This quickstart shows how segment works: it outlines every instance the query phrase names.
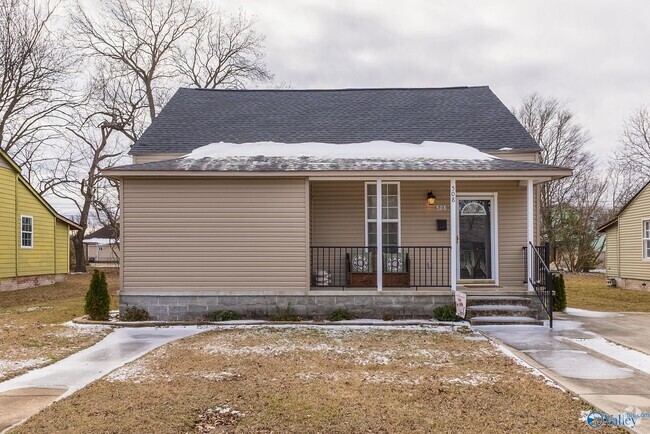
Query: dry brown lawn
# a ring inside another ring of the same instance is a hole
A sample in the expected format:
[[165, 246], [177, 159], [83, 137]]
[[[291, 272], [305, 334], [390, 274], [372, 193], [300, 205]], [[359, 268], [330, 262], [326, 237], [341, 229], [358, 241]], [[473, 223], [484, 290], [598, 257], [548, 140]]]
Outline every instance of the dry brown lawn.
[[[93, 344], [109, 333], [111, 329], [83, 328], [63, 324], [83, 314], [85, 293], [88, 288], [92, 270], [88, 274], [78, 275], [70, 275], [66, 281], [52, 285], [8, 292], [0, 292], [0, 382], [30, 370], [52, 363]], [[105, 269], [113, 306], [117, 305], [118, 270], [114, 269]]]
[[251, 328], [245, 329], [211, 331], [169, 344], [119, 369], [71, 396], [54, 404], [16, 429], [14, 433], [217, 433], [228, 432], [263, 433], [317, 433], [470, 432], [474, 433], [513, 432], [592, 432], [580, 418], [588, 408], [584, 403], [533, 375], [485, 341], [472, 334], [427, 329]]
[[615, 312], [650, 312], [650, 291], [643, 291], [623, 289], [607, 286], [606, 277], [601, 274], [564, 274], [567, 299], [567, 305], [570, 307], [596, 311]]

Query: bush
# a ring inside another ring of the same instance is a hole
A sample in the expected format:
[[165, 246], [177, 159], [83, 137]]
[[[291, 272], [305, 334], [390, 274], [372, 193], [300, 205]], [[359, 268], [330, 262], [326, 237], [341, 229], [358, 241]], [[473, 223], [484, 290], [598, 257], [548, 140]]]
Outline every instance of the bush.
[[394, 321], [395, 319], [394, 313], [386, 312], [382, 314], [382, 320], [385, 321]]
[[553, 275], [553, 287], [554, 291], [553, 302], [553, 311], [564, 311], [567, 306], [566, 293], [564, 279], [562, 274]]
[[276, 304], [276, 313], [270, 318], [274, 321], [297, 322], [302, 319], [294, 312], [290, 302], [285, 309], [280, 309]]
[[447, 305], [439, 306], [434, 309], [433, 313], [435, 318], [440, 321], [459, 321], [463, 320], [463, 318], [456, 316], [456, 306], [452, 304]]
[[133, 322], [138, 321], [148, 321], [152, 319], [146, 310], [139, 308], [135, 306], [128, 306], [125, 310], [123, 315], [119, 318], [123, 321]]
[[211, 315], [210, 319], [217, 322], [238, 320], [241, 319], [241, 315], [231, 310], [218, 310]]
[[350, 320], [354, 319], [354, 317], [347, 309], [343, 308], [339, 308], [334, 310], [329, 314], [328, 319], [330, 321], [335, 321]]
[[104, 272], [95, 269], [87, 292], [85, 298], [85, 306], [84, 310], [91, 320], [109, 320], [110, 297], [108, 291], [106, 279]]

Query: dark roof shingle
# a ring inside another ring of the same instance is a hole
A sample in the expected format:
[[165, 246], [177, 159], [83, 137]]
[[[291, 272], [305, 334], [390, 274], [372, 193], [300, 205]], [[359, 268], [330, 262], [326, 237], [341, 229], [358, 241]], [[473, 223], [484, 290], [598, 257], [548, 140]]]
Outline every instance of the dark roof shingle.
[[356, 143], [377, 140], [412, 143], [427, 141], [450, 142], [468, 145], [483, 151], [495, 151], [507, 146], [514, 151], [539, 151], [539, 147], [514, 116], [488, 87], [460, 87], [454, 88], [376, 89], [312, 90], [211, 90], [180, 88], [129, 152], [133, 155], [160, 153], [188, 153], [198, 147], [217, 142], [242, 143], [269, 141], [284, 143], [318, 142], [329, 143]]

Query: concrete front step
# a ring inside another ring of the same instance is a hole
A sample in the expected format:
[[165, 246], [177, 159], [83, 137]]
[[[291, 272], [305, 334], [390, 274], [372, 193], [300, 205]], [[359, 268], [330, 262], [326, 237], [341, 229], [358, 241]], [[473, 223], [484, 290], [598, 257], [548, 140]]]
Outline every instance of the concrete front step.
[[492, 317], [496, 316], [503, 317], [530, 317], [536, 320], [537, 310], [524, 305], [506, 305], [485, 304], [481, 305], [472, 305], [467, 308], [466, 319], [471, 319], [475, 317]]
[[531, 297], [513, 296], [467, 296], [467, 306], [469, 307], [479, 305], [514, 305], [530, 307], [532, 303]]
[[478, 316], [470, 319], [470, 323], [473, 325], [539, 325], [544, 325], [544, 321], [525, 316]]

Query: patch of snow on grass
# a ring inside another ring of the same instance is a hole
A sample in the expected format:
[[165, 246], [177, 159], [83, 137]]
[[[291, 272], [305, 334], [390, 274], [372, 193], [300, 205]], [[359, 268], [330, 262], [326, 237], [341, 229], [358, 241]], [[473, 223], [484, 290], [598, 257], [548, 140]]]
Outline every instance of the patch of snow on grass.
[[163, 348], [151, 353], [147, 358], [143, 357], [125, 365], [109, 373], [104, 379], [109, 382], [129, 382], [137, 384], [144, 382], [164, 380], [165, 381], [171, 381], [171, 377], [167, 375], [161, 375], [150, 368], [149, 363], [158, 358], [162, 357], [167, 351]]
[[378, 141], [344, 144], [320, 143], [316, 142], [294, 143], [282, 143], [266, 141], [236, 144], [223, 142], [209, 144], [195, 149], [183, 158], [196, 160], [207, 158], [217, 159], [222, 158], [263, 156], [268, 157], [283, 157], [287, 158], [306, 157], [333, 159], [337, 158], [360, 159], [378, 158], [391, 159], [415, 159], [419, 158], [434, 159], [475, 160], [490, 160], [498, 158], [482, 152], [473, 147], [457, 143], [426, 141], [419, 144], [384, 141]]
[[0, 379], [4, 378], [10, 374], [23, 369], [29, 369], [37, 367], [45, 364], [49, 362], [49, 359], [45, 358], [34, 358], [36, 359], [16, 360], [6, 360], [0, 359]]
[[213, 381], [219, 381], [231, 379], [239, 378], [239, 375], [231, 372], [224, 371], [222, 372], [205, 372], [196, 374], [201, 378]]
[[571, 341], [625, 364], [648, 374], [650, 374], [650, 356], [638, 351], [611, 342], [601, 337], [591, 338], [569, 339]]
[[473, 374], [471, 375], [467, 375], [463, 377], [447, 379], [448, 384], [458, 384], [465, 385], [478, 386], [484, 384], [495, 384], [500, 378], [500, 376], [494, 375]]

